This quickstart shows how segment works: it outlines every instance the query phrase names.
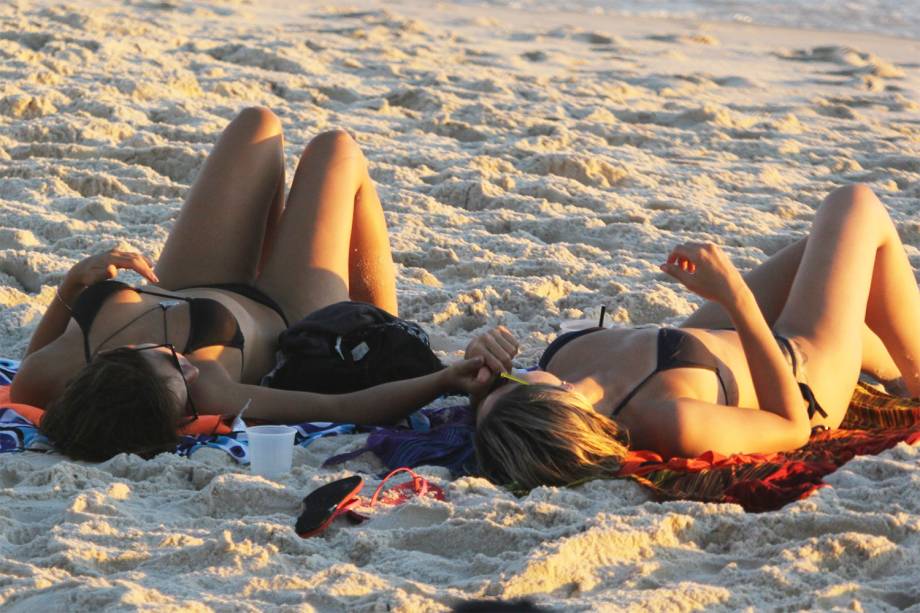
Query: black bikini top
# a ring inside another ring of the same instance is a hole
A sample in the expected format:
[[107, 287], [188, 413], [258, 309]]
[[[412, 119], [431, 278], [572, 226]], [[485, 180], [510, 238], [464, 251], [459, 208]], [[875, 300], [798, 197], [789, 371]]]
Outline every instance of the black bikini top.
[[628, 393], [620, 403], [613, 409], [611, 416], [616, 416], [651, 377], [662, 371], [678, 368], [699, 368], [709, 370], [716, 374], [723, 392], [726, 402], [729, 402], [728, 392], [724, 381], [719, 370], [719, 361], [698, 338], [679, 329], [673, 328], [661, 328], [658, 333], [657, 344], [657, 363], [656, 368]]
[[[657, 364], [655, 369], [634, 387], [612, 411], [611, 416], [616, 416], [644, 385], [648, 381], [658, 372], [678, 368], [700, 368], [712, 371], [717, 376], [727, 403], [734, 404], [729, 397], [725, 383], [720, 373], [718, 360], [698, 338], [679, 329], [678, 328], [659, 328], [657, 339]], [[600, 327], [596, 327], [560, 335], [546, 350], [540, 360], [540, 367], [545, 370], [553, 356], [566, 344], [581, 336], [605, 329]]]
[[[81, 329], [84, 337], [84, 349], [87, 362], [91, 361], [92, 355], [89, 343], [89, 330], [95, 318], [105, 301], [114, 293], [129, 290], [137, 293], [163, 297], [170, 301], [185, 302], [189, 305], [190, 329], [186, 345], [181, 353], [189, 353], [205, 346], [225, 346], [242, 350], [244, 346], [244, 337], [236, 319], [226, 307], [216, 300], [204, 298], [189, 298], [171, 295], [134, 287], [120, 281], [106, 280], [85, 288], [77, 298], [72, 308], [72, 316]], [[164, 309], [168, 306], [166, 300], [160, 303]]]

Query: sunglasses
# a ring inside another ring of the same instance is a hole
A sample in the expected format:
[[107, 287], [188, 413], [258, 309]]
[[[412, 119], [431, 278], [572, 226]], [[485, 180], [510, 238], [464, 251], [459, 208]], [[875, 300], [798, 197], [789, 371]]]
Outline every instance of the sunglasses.
[[184, 408], [185, 417], [178, 426], [183, 427], [188, 425], [195, 421], [199, 418], [199, 413], [193, 402], [189, 384], [183, 372], [179, 358], [174, 346], [169, 343], [162, 343], [162, 344], [133, 348], [131, 349], [138, 352], [165, 348], [169, 349], [168, 357], [170, 362], [178, 371], [182, 379], [186, 389], [186, 404]]

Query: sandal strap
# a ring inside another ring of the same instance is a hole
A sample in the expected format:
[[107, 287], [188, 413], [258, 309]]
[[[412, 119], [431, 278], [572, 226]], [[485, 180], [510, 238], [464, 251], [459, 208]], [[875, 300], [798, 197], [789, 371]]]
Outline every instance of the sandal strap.
[[411, 469], [407, 467], [399, 467], [387, 474], [378, 486], [375, 491], [370, 502], [371, 507], [376, 505], [386, 483], [395, 475], [402, 472], [406, 472], [411, 475], [412, 481], [394, 487], [391, 489], [406, 489], [412, 486], [416, 495], [420, 497], [425, 495], [428, 491], [429, 487], [428, 481], [424, 478], [419, 476]]

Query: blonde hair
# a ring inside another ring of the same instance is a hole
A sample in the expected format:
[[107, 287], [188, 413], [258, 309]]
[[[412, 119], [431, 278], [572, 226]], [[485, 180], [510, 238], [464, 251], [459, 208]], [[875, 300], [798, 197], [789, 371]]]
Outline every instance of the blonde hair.
[[619, 468], [628, 450], [628, 432], [616, 422], [596, 412], [583, 396], [551, 385], [535, 384], [519, 386], [500, 397], [478, 425], [475, 436], [476, 455], [482, 474], [492, 482], [503, 485], [514, 484], [528, 489], [542, 485], [564, 485], [588, 478], [613, 475]]

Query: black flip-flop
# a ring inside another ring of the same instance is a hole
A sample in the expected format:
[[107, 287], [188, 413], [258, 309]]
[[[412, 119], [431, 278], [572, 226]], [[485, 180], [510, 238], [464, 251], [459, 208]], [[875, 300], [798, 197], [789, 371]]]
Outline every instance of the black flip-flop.
[[359, 501], [357, 494], [363, 487], [363, 479], [359, 476], [352, 476], [321, 486], [306, 496], [303, 500], [303, 509], [295, 525], [295, 530], [299, 536], [306, 538], [317, 535], [326, 529], [336, 517], [346, 512]]

